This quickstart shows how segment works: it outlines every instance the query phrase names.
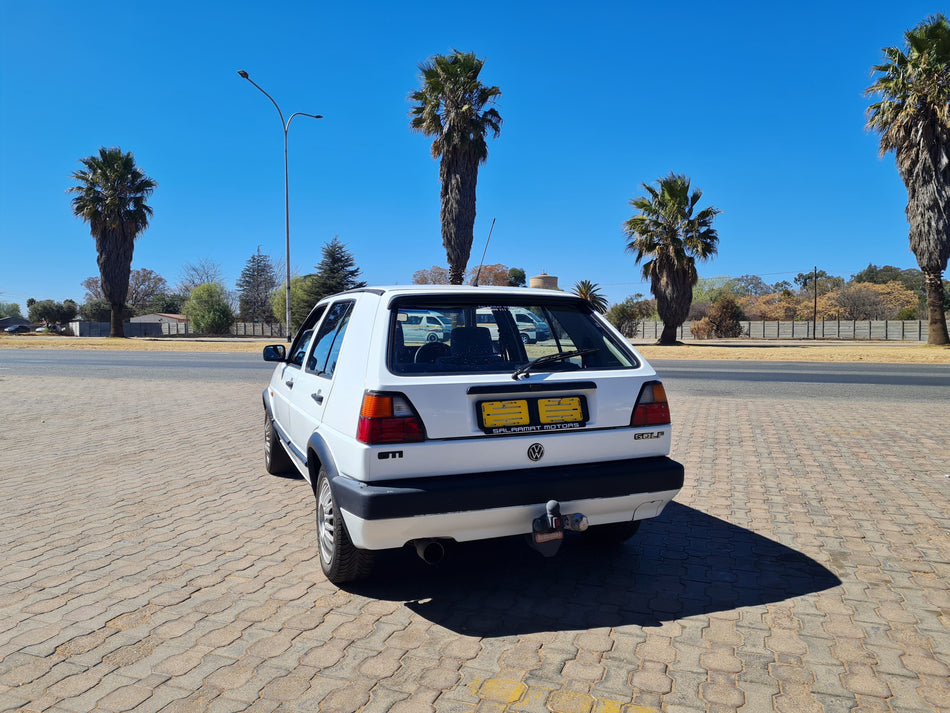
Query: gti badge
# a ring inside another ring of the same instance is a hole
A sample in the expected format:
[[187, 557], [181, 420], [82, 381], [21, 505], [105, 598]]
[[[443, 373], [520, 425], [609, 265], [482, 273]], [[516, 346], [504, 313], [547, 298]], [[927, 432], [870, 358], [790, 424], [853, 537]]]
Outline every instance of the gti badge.
[[528, 448], [527, 453], [530, 460], [536, 462], [541, 460], [544, 454], [544, 450], [543, 446], [539, 443], [534, 443]]

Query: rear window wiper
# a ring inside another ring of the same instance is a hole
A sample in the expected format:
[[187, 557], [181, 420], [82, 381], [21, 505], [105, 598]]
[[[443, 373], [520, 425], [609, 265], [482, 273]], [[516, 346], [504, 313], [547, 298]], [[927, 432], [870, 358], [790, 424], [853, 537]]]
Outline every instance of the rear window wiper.
[[517, 380], [522, 377], [526, 377], [533, 368], [540, 365], [564, 360], [579, 356], [583, 356], [600, 351], [596, 348], [587, 348], [572, 351], [550, 354], [533, 359], [513, 372], [512, 379]]

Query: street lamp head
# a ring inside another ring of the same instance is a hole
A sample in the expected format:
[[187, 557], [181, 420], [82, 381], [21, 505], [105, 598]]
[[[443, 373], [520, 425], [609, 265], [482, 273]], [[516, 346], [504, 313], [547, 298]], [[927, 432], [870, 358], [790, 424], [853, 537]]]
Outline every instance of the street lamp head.
[[247, 72], [243, 70], [238, 70], [238, 75], [245, 79], [249, 79], [249, 76]]

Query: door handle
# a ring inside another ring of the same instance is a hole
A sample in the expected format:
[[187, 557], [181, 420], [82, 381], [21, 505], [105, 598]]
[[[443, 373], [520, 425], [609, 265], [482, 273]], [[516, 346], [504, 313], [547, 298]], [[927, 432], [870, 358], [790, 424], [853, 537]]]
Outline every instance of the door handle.
[[311, 396], [317, 404], [322, 404], [324, 400], [324, 396], [320, 393], [313, 393], [315, 394], [311, 394]]
[[289, 388], [292, 389], [294, 385], [294, 381], [292, 379], [290, 380], [285, 381], [285, 385]]

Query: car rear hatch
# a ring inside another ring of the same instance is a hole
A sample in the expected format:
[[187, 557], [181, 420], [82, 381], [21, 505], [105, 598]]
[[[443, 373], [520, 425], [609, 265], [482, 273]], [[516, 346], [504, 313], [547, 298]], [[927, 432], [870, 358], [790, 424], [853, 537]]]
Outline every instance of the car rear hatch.
[[[365, 445], [360, 479], [378, 480], [565, 465], [667, 455], [670, 447], [669, 410], [654, 370], [586, 302], [572, 296], [528, 290], [497, 292], [485, 289], [465, 294], [396, 298], [388, 305], [389, 327], [385, 361], [369, 379], [361, 413], [358, 439]], [[440, 342], [424, 342], [408, 328], [412, 317], [422, 311], [439, 316], [453, 325], [449, 337]], [[523, 343], [515, 316], [529, 310], [550, 326], [550, 339], [536, 344]], [[634, 415], [637, 403], [654, 404]]]

